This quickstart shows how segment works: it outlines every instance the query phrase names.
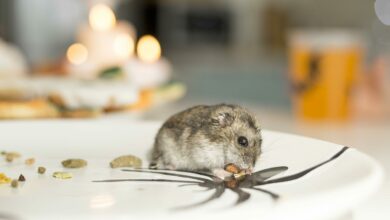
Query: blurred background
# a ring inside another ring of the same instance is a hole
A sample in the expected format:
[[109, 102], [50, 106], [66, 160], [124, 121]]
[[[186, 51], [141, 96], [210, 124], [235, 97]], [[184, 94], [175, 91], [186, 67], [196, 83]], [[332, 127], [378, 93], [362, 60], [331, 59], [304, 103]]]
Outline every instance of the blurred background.
[[[255, 112], [265, 128], [311, 136], [355, 147], [369, 154], [381, 162], [386, 170], [390, 170], [390, 149], [389, 145], [390, 119], [390, 2], [385, 0], [244, 0], [240, 1], [228, 0], [103, 0], [99, 1], [59, 0], [0, 0], [0, 118], [7, 119], [30, 118], [74, 117], [133, 118], [137, 120], [163, 120], [174, 113], [196, 104], [214, 104], [222, 102], [241, 104]], [[354, 219], [387, 219], [386, 208], [390, 201], [390, 182], [386, 179], [385, 186], [377, 196], [354, 211]]]
[[[383, 118], [389, 111], [389, 94], [384, 85], [389, 82], [387, 50], [389, 43], [387, 26], [379, 20], [374, 8], [375, 1], [358, 0], [328, 1], [307, 0], [289, 1], [278, 0], [270, 1], [257, 1], [247, 0], [242, 2], [230, 1], [177, 1], [173, 0], [163, 1], [120, 0], [114, 1], [62, 1], [58, 0], [50, 1], [39, 0], [29, 1], [5, 1], [0, 2], [0, 35], [3, 41], [17, 46], [24, 58], [27, 73], [62, 73], [67, 51], [71, 45], [80, 41], [94, 41], [87, 29], [90, 8], [95, 4], [102, 3], [107, 5], [114, 11], [117, 20], [131, 25], [135, 44], [142, 35], [150, 34], [157, 38], [162, 48], [162, 55], [171, 63], [173, 79], [184, 83], [188, 90], [186, 98], [181, 101], [190, 103], [219, 102], [233, 102], [241, 104], [260, 105], [264, 108], [288, 113], [292, 111], [294, 91], [291, 74], [300, 75], [293, 69], [300, 65], [309, 65], [310, 59], [294, 62], [293, 48], [290, 44], [292, 32], [299, 30], [307, 35], [310, 31], [317, 32], [317, 36], [307, 36], [301, 41], [324, 41], [312, 43], [328, 45], [341, 40], [339, 47], [349, 47], [345, 41], [361, 41], [349, 46], [362, 48], [354, 68], [361, 68], [351, 72], [355, 77], [350, 93], [352, 97], [348, 97], [353, 113], [359, 113], [358, 117]], [[98, 47], [111, 39], [93, 43], [88, 47]], [[310, 50], [317, 46], [309, 45]], [[330, 67], [336, 65], [329, 62]], [[94, 51], [89, 51], [91, 57]]]

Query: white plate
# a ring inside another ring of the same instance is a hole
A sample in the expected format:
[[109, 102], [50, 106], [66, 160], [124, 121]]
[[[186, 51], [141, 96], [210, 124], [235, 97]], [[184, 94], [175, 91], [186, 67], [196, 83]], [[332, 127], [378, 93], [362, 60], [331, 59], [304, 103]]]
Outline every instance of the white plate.
[[[17, 178], [22, 173], [28, 180], [16, 190], [7, 185], [0, 185], [0, 219], [50, 219], [61, 217], [65, 219], [84, 219], [88, 218], [101, 219], [121, 218], [126, 219], [150, 219], [158, 216], [161, 219], [217, 218], [232, 219], [244, 218], [253, 219], [324, 219], [341, 215], [373, 193], [379, 186], [382, 180], [382, 170], [374, 160], [352, 148], [342, 150], [344, 146], [304, 137], [269, 131], [263, 131], [264, 140], [263, 153], [254, 170], [259, 171], [269, 168], [285, 166], [289, 169], [263, 181], [273, 181], [299, 173], [306, 175], [296, 176], [293, 180], [256, 186], [242, 186], [233, 190], [216, 183], [206, 176], [194, 174], [166, 171], [170, 174], [190, 175], [192, 178], [140, 172], [126, 172], [119, 169], [112, 169], [107, 165], [114, 157], [125, 154], [131, 154], [141, 157], [147, 167], [146, 155], [152, 145], [155, 134], [161, 123], [108, 120], [55, 120], [51, 121], [12, 121], [0, 123], [0, 150], [16, 151], [22, 153], [24, 158], [35, 157], [37, 162], [31, 167], [24, 164], [22, 160], [9, 164], [0, 160], [0, 171], [13, 178]], [[61, 167], [60, 161], [68, 158], [82, 158], [88, 160], [88, 167], [69, 171]], [[74, 178], [66, 180], [54, 179], [50, 174], [62, 170], [73, 172]], [[92, 182], [107, 179], [140, 179], [144, 182]], [[205, 200], [218, 191], [223, 191], [220, 197], [198, 206], [190, 206]], [[39, 175], [35, 172], [38, 166], [44, 166], [48, 169], [45, 175]], [[305, 174], [301, 172], [323, 162], [327, 162]], [[152, 179], [165, 179], [174, 182], [153, 182]], [[179, 186], [188, 182], [196, 182], [195, 185]], [[272, 194], [253, 189], [253, 187], [272, 192]], [[273, 194], [279, 195], [278, 199], [273, 198]], [[199, 182], [208, 183], [199, 186]], [[211, 186], [208, 192], [206, 186]]]

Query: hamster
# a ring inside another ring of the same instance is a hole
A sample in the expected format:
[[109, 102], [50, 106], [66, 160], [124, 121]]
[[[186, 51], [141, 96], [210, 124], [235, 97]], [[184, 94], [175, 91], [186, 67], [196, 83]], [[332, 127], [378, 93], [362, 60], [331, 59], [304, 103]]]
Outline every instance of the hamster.
[[157, 133], [151, 155], [151, 159], [150, 168], [194, 171], [205, 170], [210, 171], [216, 176], [222, 179], [227, 178], [232, 175], [223, 169], [226, 164], [232, 163], [237, 165], [242, 169], [250, 173], [261, 153], [262, 136], [259, 123], [254, 115], [242, 107], [237, 105], [223, 104], [209, 106], [203, 105], [195, 106], [171, 116], [162, 126]]

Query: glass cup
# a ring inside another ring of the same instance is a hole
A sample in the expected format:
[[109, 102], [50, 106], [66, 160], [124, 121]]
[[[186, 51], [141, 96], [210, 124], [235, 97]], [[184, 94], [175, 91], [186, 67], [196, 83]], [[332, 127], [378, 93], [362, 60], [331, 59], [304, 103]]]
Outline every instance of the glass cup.
[[346, 30], [301, 30], [291, 32], [289, 38], [289, 74], [291, 81], [293, 94], [292, 95], [294, 111], [298, 118], [309, 119], [325, 119], [346, 120], [350, 115], [350, 110], [352, 89], [355, 85], [357, 77], [361, 70], [364, 49], [362, 39], [358, 33]]

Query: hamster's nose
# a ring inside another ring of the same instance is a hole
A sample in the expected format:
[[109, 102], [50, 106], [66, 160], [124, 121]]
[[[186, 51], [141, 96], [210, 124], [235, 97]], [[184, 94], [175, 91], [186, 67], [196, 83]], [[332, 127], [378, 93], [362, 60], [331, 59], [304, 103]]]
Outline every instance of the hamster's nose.
[[245, 169], [243, 169], [245, 173], [246, 174], [247, 174], [251, 175], [253, 171], [253, 167], [251, 166]]

